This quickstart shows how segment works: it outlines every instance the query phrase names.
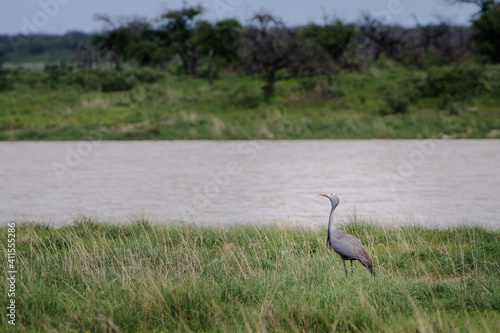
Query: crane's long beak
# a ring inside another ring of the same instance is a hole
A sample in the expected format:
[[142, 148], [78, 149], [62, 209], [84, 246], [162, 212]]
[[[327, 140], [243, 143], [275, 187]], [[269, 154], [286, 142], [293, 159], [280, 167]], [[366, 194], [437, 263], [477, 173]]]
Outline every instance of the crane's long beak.
[[324, 194], [318, 194], [321, 196], [328, 197], [328, 195]]

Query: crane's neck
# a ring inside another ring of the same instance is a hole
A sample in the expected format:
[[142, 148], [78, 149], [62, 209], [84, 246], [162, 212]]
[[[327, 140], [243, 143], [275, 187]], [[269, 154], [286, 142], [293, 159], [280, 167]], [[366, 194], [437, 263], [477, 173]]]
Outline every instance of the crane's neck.
[[337, 228], [335, 227], [333, 219], [334, 219], [334, 213], [335, 207], [332, 206], [332, 207], [329, 218], [328, 231], [328, 235], [330, 236]]

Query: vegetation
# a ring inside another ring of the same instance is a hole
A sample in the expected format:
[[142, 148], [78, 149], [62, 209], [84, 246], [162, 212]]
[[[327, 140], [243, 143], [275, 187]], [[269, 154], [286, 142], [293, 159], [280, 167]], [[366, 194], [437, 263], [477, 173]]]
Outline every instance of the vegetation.
[[496, 3], [493, 1], [487, 1], [488, 5], [485, 9], [483, 9], [480, 16], [476, 19], [472, 21], [473, 36], [472, 37], [485, 60], [490, 62], [499, 63], [500, 59], [500, 3]]
[[87, 70], [66, 66], [51, 66], [40, 72], [21, 69], [4, 69], [0, 74], [0, 87], [5, 89], [0, 95], [0, 140], [50, 140], [197, 139], [360, 139], [385, 138], [500, 138], [500, 116], [498, 107], [500, 99], [500, 66], [444, 67], [432, 68], [427, 71], [417, 71], [393, 65], [387, 59], [381, 59], [379, 63], [361, 72], [346, 71], [331, 78], [329, 83], [327, 77], [292, 78], [278, 82], [274, 96], [268, 100], [262, 96], [263, 84], [258, 78], [231, 73], [220, 73], [212, 86], [203, 78], [176, 74], [179, 67], [171, 66], [167, 74], [147, 68], [125, 69], [123, 73], [112, 71]]
[[[144, 220], [127, 225], [103, 224], [82, 217], [71, 226], [55, 229], [40, 224], [18, 224], [16, 231], [17, 272], [16, 293], [17, 314], [16, 327], [8, 327], [5, 310], [0, 314], [2, 331], [108, 331], [326, 331], [336, 330], [349, 332], [454, 331], [497, 331], [500, 314], [500, 266], [498, 260], [500, 253], [499, 232], [470, 227], [443, 230], [406, 227], [394, 229], [357, 222], [347, 224], [343, 228], [361, 239], [373, 259], [378, 275], [374, 278], [359, 264], [355, 265], [354, 274], [346, 278], [340, 258], [325, 246], [326, 230], [312, 227], [261, 226], [205, 227], [193, 225], [156, 226]], [[0, 289], [6, 295], [7, 279], [0, 279]], [[0, 244], [7, 244], [5, 227], [0, 234]], [[9, 299], [3, 297], [1, 302], [4, 309]]]
[[[166, 11], [153, 20], [115, 19], [101, 14], [96, 18], [105, 24], [103, 32], [91, 36], [79, 33], [69, 33], [56, 39], [50, 36], [8, 36], [0, 38], [0, 140], [163, 139], [358, 139], [385, 138], [500, 138], [500, 71], [498, 63], [498, 2], [493, 0], [449, 0], [453, 3], [474, 3], [480, 10], [472, 19], [470, 28], [454, 26], [444, 21], [409, 28], [387, 25], [376, 17], [365, 15], [362, 23], [355, 25], [325, 18], [323, 23], [288, 28], [276, 15], [257, 13], [246, 27], [233, 19], [210, 22], [202, 18], [204, 7], [196, 6]], [[19, 60], [39, 59], [43, 63], [35, 70], [19, 68]], [[72, 51], [74, 60], [68, 60]]]
[[[323, 24], [314, 23], [297, 27], [288, 27], [276, 16], [266, 13], [257, 13], [246, 27], [232, 18], [212, 23], [202, 18], [205, 9], [200, 5], [165, 11], [152, 19], [114, 19], [108, 15], [98, 14], [95, 18], [104, 24], [103, 32], [90, 35], [78, 32], [70, 32], [62, 36], [30, 35], [0, 36], [0, 68], [2, 63], [20, 64], [35, 60], [54, 63], [71, 61], [82, 67], [91, 67], [96, 64], [100, 68], [103, 62], [112, 62], [118, 73], [122, 71], [124, 62], [142, 66], [163, 67], [174, 61], [180, 61], [185, 74], [195, 75], [199, 66], [213, 57], [219, 65], [232, 65], [248, 69], [261, 66], [267, 67], [265, 78], [275, 62], [278, 68], [300, 69], [295, 75], [301, 76], [312, 73], [311, 68], [316, 69], [327, 64], [327, 70], [331, 75], [333, 65], [345, 68], [357, 68], [369, 58], [377, 60], [382, 54], [401, 64], [422, 68], [429, 65], [456, 64], [474, 57], [494, 63], [499, 63], [499, 3], [494, 0], [448, 0], [453, 3], [474, 3], [481, 9], [472, 19], [470, 28], [452, 25], [449, 21], [442, 19], [438, 22], [422, 25], [416, 17], [416, 27], [407, 28], [385, 24], [380, 18], [365, 14], [361, 24], [347, 24], [339, 19], [331, 20], [325, 15]], [[308, 52], [308, 60], [302, 57], [305, 48], [313, 48], [315, 52]], [[295, 61], [282, 61], [285, 55], [290, 58], [296, 57]], [[313, 60], [318, 52], [328, 56]], [[262, 58], [271, 60], [262, 65]], [[262, 57], [255, 57], [255, 53], [262, 53]]]
[[41, 35], [32, 36], [14, 35], [12, 36], [0, 35], [0, 66], [3, 62], [16, 66], [21, 65], [39, 63], [56, 63], [60, 61], [68, 63], [72, 63], [76, 62], [74, 49], [79, 45], [85, 45], [90, 41], [91, 36], [85, 33], [77, 32], [70, 32], [61, 36], [53, 35]]

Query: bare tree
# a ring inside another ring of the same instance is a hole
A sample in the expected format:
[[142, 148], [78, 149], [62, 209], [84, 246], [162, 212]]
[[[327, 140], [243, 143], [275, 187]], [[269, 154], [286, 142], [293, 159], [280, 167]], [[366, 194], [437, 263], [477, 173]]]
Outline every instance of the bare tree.
[[450, 62], [455, 62], [460, 60], [467, 52], [472, 50], [471, 41], [470, 42], [471, 33], [470, 29], [465, 27], [455, 26], [449, 26], [448, 31], [441, 35], [435, 37], [431, 42], [431, 50], [441, 57], [445, 59]]
[[102, 21], [106, 25], [105, 32], [93, 36], [91, 44], [101, 51], [104, 56], [109, 56], [112, 60], [114, 62], [116, 71], [121, 72], [123, 71], [123, 61], [124, 61], [132, 41], [138, 38], [139, 33], [145, 24], [141, 19], [136, 18], [128, 21], [122, 20], [114, 20], [109, 16], [101, 14], [97, 14], [95, 17], [97, 21]]
[[406, 41], [407, 45], [413, 45], [414, 50], [407, 46], [405, 50], [407, 61], [411, 61], [412, 65], [423, 66], [424, 62], [424, 55], [434, 55], [436, 60], [448, 62], [454, 62], [460, 59], [466, 51], [466, 42], [463, 28], [453, 26], [447, 19], [438, 17], [438, 22], [424, 25], [414, 16], [416, 23], [416, 28], [410, 30], [406, 37]]
[[91, 68], [96, 58], [97, 51], [94, 47], [89, 44], [91, 43], [74, 43], [72, 46], [74, 52], [76, 57], [77, 65], [82, 68]]
[[429, 52], [430, 48], [435, 42], [448, 33], [450, 29], [450, 25], [447, 20], [441, 18], [438, 24], [432, 24], [422, 25], [416, 16], [414, 16], [418, 33], [418, 44], [421, 49], [425, 53]]
[[297, 51], [297, 46], [294, 41], [291, 31], [279, 20], [270, 14], [257, 14], [253, 17], [252, 21], [257, 23], [257, 25], [247, 27], [243, 32], [246, 64], [248, 69], [252, 72], [263, 73], [266, 81], [265, 96], [268, 97], [272, 95], [274, 91], [274, 85], [277, 79], [276, 75], [278, 71], [289, 66], [292, 60], [292, 54]]
[[364, 14], [363, 17], [364, 23], [360, 28], [361, 33], [371, 42], [374, 54], [374, 59], [377, 60], [382, 53], [394, 60], [401, 61], [403, 57], [403, 53], [405, 46], [405, 36], [408, 31], [404, 29], [394, 26], [385, 25], [380, 21], [368, 14]]
[[255, 73], [262, 73], [266, 82], [264, 93], [266, 97], [270, 97], [274, 92], [274, 86], [275, 82], [281, 79], [289, 78], [291, 76], [278, 76], [279, 70], [286, 70], [289, 75], [298, 76], [308, 76], [332, 72], [331, 59], [313, 40], [299, 37], [296, 31], [288, 28], [277, 18], [269, 14], [258, 14], [251, 20], [257, 24], [245, 28], [243, 32], [243, 50], [246, 66], [249, 71]]

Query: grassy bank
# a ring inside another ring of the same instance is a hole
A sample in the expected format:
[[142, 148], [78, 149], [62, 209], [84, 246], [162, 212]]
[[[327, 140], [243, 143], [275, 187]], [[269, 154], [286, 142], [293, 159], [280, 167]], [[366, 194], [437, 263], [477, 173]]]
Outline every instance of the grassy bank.
[[[355, 73], [345, 72], [334, 76], [329, 84], [325, 78], [290, 79], [277, 82], [275, 97], [267, 101], [262, 96], [263, 82], [257, 78], [233, 74], [223, 74], [210, 86], [205, 79], [158, 72], [144, 71], [126, 73], [121, 77], [114, 74], [69, 72], [61, 74], [54, 70], [47, 72], [12, 72], [4, 90], [0, 92], [0, 140], [103, 140], [218, 139], [360, 139], [383, 138], [500, 138], [500, 68], [493, 66], [478, 71], [452, 68], [421, 71], [388, 66], [374, 67]], [[115, 89], [131, 89], [124, 91], [112, 91]]]
[[[19, 331], [171, 331], [367, 331], [371, 332], [404, 331], [497, 331], [500, 318], [500, 232], [474, 228], [432, 230], [410, 227], [392, 229], [356, 223], [342, 227], [361, 239], [374, 262], [377, 274], [375, 279], [357, 262], [353, 276], [345, 277], [341, 260], [325, 246], [326, 230], [294, 227], [254, 226], [214, 227], [184, 226], [155, 226], [143, 221], [123, 226], [96, 223], [84, 219], [73, 226], [57, 229], [31, 224], [16, 227], [17, 273], [16, 291], [17, 325], [9, 328]], [[7, 242], [7, 229], [3, 227], [0, 237], [4, 255]], [[2, 332], [8, 327], [6, 313], [0, 313]], [[0, 288], [4, 296], [7, 292], [7, 279], [0, 279]], [[4, 310], [8, 300], [5, 295], [1, 301]]]

